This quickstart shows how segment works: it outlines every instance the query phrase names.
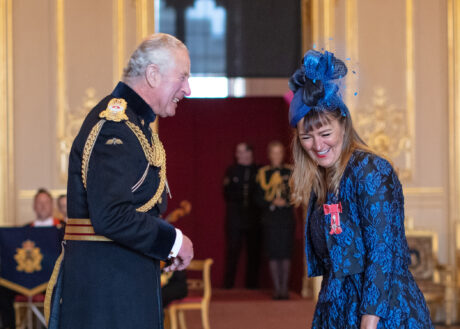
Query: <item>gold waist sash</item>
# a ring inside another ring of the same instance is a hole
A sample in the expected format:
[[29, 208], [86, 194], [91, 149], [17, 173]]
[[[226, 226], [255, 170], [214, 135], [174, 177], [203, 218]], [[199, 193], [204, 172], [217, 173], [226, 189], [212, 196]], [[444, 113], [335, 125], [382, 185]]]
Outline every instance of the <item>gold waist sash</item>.
[[69, 218], [66, 224], [65, 231], [64, 240], [91, 241], [105, 241], [107, 242], [112, 240], [100, 235], [96, 235], [93, 227], [91, 223], [90, 219], [79, 219]]

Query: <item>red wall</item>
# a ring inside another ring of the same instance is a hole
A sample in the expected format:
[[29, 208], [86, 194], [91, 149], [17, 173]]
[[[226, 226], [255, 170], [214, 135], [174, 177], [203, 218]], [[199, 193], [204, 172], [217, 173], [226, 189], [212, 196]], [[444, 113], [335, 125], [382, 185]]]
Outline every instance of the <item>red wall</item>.
[[[237, 143], [245, 141], [254, 146], [256, 162], [260, 164], [266, 164], [266, 146], [271, 140], [278, 139], [289, 147], [291, 132], [287, 118], [288, 106], [282, 97], [256, 97], [250, 98], [204, 99], [187, 99], [180, 102], [175, 118], [160, 119], [160, 137], [166, 149], [167, 159], [167, 175], [173, 198], [169, 202], [168, 211], [175, 209], [183, 199], [192, 203], [192, 212], [177, 222], [177, 226], [193, 240], [196, 259], [213, 258], [212, 275], [213, 286], [221, 287], [223, 281], [225, 246], [224, 223], [225, 205], [222, 194], [222, 183], [225, 170], [233, 161], [234, 148]], [[299, 291], [302, 273], [303, 228], [299, 219], [296, 235], [296, 243], [293, 267], [292, 287]], [[268, 285], [265, 263], [261, 272], [263, 285]]]

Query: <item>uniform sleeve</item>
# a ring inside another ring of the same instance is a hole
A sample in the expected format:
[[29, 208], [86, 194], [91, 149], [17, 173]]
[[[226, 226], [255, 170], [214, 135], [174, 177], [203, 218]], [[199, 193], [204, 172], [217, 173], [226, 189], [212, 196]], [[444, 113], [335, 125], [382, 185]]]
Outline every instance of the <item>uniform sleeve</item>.
[[395, 248], [401, 247], [402, 243], [395, 233], [402, 229], [403, 221], [401, 217], [403, 206], [402, 190], [399, 181], [390, 164], [381, 158], [369, 156], [362, 160], [360, 164], [355, 170], [357, 181], [357, 199], [365, 250], [365, 266], [363, 292], [360, 308], [361, 314], [367, 314], [376, 315], [383, 318], [387, 317], [389, 302], [389, 293], [394, 261], [396, 256]]
[[[121, 123], [106, 122], [95, 144], [90, 158], [87, 179], [87, 193], [90, 218], [96, 234], [105, 236], [120, 244], [156, 259], [166, 260], [176, 239], [176, 232], [173, 226], [161, 219], [145, 213], [137, 212], [133, 204], [133, 195], [130, 189], [138, 180], [145, 169], [145, 161], [139, 156], [139, 152], [143, 152], [137, 139], [127, 126]], [[108, 140], [118, 140], [117, 143], [107, 143]]]

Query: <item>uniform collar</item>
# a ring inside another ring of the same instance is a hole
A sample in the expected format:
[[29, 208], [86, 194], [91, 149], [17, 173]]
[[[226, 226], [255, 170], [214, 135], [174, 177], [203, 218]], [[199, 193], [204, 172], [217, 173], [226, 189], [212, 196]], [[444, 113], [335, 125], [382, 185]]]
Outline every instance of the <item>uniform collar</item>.
[[113, 91], [112, 95], [117, 98], [121, 98], [125, 99], [128, 104], [128, 107], [136, 114], [142, 117], [147, 125], [155, 120], [156, 116], [151, 107], [146, 103], [142, 97], [141, 97], [132, 89], [126, 84], [120, 81]]

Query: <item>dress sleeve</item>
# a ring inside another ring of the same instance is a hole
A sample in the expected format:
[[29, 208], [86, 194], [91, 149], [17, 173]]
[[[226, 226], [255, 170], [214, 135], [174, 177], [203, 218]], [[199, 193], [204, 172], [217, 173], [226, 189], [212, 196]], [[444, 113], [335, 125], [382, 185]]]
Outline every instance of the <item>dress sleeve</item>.
[[[176, 236], [174, 227], [162, 219], [148, 214], [136, 211], [133, 202], [133, 196], [131, 189], [138, 179], [140, 174], [139, 168], [145, 168], [145, 164], [140, 164], [138, 152], [143, 152], [136, 138], [125, 124], [107, 122], [103, 127], [94, 146], [90, 159], [87, 180], [87, 194], [90, 217], [95, 233], [106, 237], [118, 243], [152, 258], [166, 260], [174, 243]], [[112, 139], [119, 139], [120, 143], [106, 143]]]
[[376, 156], [368, 155], [359, 164], [355, 169], [357, 199], [362, 233], [365, 250], [365, 263], [364, 280], [360, 310], [361, 314], [367, 314], [376, 315], [383, 318], [387, 317], [389, 306], [389, 297], [391, 279], [397, 254], [396, 249], [404, 246], [398, 233], [403, 230], [404, 212], [403, 197], [401, 185], [391, 165], [385, 160]]

